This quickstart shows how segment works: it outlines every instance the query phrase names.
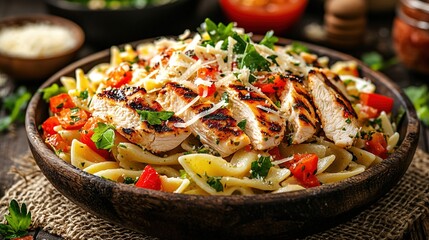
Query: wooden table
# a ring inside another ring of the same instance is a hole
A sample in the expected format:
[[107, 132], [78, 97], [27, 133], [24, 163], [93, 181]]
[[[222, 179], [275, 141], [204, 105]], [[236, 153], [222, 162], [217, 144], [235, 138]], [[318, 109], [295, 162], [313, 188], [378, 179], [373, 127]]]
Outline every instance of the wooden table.
[[[12, 159], [17, 156], [28, 151], [28, 147], [25, 130], [23, 124], [19, 124], [15, 126], [14, 130], [6, 133], [0, 133], [0, 196], [3, 196], [5, 192], [13, 183], [11, 174], [7, 174], [8, 170], [13, 164]], [[367, 43], [358, 49], [346, 52], [354, 56], [359, 58], [363, 52], [376, 50], [384, 55], [390, 57], [394, 55], [391, 45], [390, 32], [392, 21], [394, 17], [394, 12], [380, 15], [369, 15], [368, 39]], [[22, 0], [0, 0], [0, 18], [22, 14], [37, 13], [47, 13], [42, 0], [34, 0], [30, 1]], [[305, 15], [297, 26], [289, 33], [281, 36], [311, 42], [305, 35], [303, 30], [306, 25], [310, 23], [317, 23], [321, 24], [323, 20], [321, 1], [311, 1]], [[412, 85], [428, 84], [427, 77], [407, 71], [400, 63], [382, 71], [401, 87]], [[201, 22], [205, 17], [209, 17], [215, 20], [225, 20], [215, 0], [202, 0], [198, 5], [199, 12], [196, 17], [195, 21]], [[414, 240], [425, 240], [429, 238], [429, 215], [418, 220], [411, 226], [410, 231], [406, 234], [405, 239]], [[429, 131], [427, 127], [422, 127], [419, 147], [428, 152], [429, 150]], [[60, 239], [43, 231], [34, 231], [35, 239]], [[86, 44], [79, 54], [79, 58], [99, 50], [94, 46], [90, 46]], [[31, 89], [36, 89], [38, 84], [26, 84]]]

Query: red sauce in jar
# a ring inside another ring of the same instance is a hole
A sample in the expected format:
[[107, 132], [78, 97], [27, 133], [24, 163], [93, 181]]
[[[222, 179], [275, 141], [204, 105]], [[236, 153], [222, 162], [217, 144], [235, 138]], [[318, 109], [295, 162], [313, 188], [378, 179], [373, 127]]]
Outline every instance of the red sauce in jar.
[[429, 4], [427, 1], [417, 0], [401, 0], [398, 9], [397, 16], [394, 21], [393, 30], [394, 47], [399, 58], [406, 67], [410, 69], [415, 70], [422, 73], [429, 74]]

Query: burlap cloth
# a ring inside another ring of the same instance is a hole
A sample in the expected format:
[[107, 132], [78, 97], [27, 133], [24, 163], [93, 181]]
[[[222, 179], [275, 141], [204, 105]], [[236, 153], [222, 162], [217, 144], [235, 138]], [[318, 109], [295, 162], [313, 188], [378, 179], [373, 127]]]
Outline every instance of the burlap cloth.
[[[19, 203], [26, 202], [32, 214], [32, 228], [41, 228], [49, 233], [57, 235], [67, 239], [155, 239], [152, 237], [131, 231], [112, 224], [84, 211], [64, 197], [53, 187], [43, 175], [35, 164], [30, 155], [16, 159], [18, 168], [11, 169], [16, 175], [17, 181], [6, 193], [0, 201], [0, 218], [2, 219], [7, 210], [8, 205], [11, 199], [16, 199]], [[415, 220], [424, 215], [429, 213], [429, 155], [418, 149], [409, 169], [406, 174], [397, 186], [393, 188], [390, 192], [368, 208], [350, 220], [325, 231], [308, 237], [305, 239], [401, 239]]]

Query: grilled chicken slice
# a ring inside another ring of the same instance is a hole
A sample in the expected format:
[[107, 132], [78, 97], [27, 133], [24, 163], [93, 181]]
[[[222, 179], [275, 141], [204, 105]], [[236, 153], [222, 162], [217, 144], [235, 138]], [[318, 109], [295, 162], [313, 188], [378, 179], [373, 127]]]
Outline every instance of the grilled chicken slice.
[[328, 79], [324, 73], [316, 69], [311, 69], [308, 75], [308, 83], [307, 83], [313, 97], [314, 104], [318, 112], [321, 122], [321, 124], [326, 136], [334, 142], [338, 147], [350, 147], [353, 143], [356, 136], [359, 130], [357, 118], [357, 115], [349, 101], [333, 83]]
[[150, 125], [148, 121], [142, 121], [139, 114], [136, 110], [144, 110], [154, 112], [159, 112], [163, 110], [160, 104], [154, 100], [154, 98], [147, 94], [143, 88], [133, 87], [127, 87], [118, 89], [116, 88], [105, 90], [93, 97], [90, 107], [93, 111], [93, 115], [102, 119], [115, 127], [118, 132], [130, 141], [143, 147], [144, 148], [153, 152], [163, 152], [171, 150], [176, 147], [191, 134], [190, 130], [186, 128], [176, 128], [173, 124], [185, 122], [182, 119], [174, 115], [166, 121], [161, 121], [161, 124]]
[[283, 77], [286, 82], [285, 89], [279, 93], [279, 98], [281, 102], [281, 111], [284, 112], [287, 122], [287, 136], [289, 144], [298, 144], [307, 140], [313, 136], [318, 129], [318, 119], [312, 101], [312, 99], [305, 87], [302, 78], [294, 75], [287, 75]]
[[253, 90], [249, 87], [246, 87], [237, 82], [221, 87], [220, 92], [227, 93], [229, 101], [234, 118], [238, 121], [246, 120], [245, 132], [249, 137], [254, 148], [258, 150], [265, 150], [277, 146], [283, 140], [285, 129], [285, 119], [280, 118], [280, 114], [269, 98], [263, 94]]
[[219, 153], [223, 157], [228, 156], [245, 146], [250, 144], [249, 138], [237, 125], [237, 121], [233, 118], [229, 109], [225, 108], [220, 108], [207, 115], [205, 113], [214, 107], [214, 104], [209, 102], [201, 103], [197, 103], [184, 111], [182, 111], [198, 94], [188, 88], [176, 83], [170, 82], [165, 85], [163, 89], [159, 92], [157, 100], [164, 108], [170, 111], [179, 112], [183, 112], [178, 115], [186, 121], [194, 121], [196, 122], [188, 126], [196, 136], [199, 136], [201, 142]]

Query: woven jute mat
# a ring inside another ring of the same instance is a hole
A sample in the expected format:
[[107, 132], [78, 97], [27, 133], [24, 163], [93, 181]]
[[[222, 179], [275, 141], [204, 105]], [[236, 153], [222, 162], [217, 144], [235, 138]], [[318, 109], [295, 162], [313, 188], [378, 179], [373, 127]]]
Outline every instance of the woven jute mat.
[[[131, 231], [105, 221], [81, 209], [60, 194], [43, 175], [35, 164], [33, 158], [29, 155], [16, 159], [18, 167], [10, 170], [16, 174], [16, 182], [6, 193], [4, 197], [0, 199], [0, 220], [4, 218], [10, 200], [15, 199], [20, 203], [25, 202], [32, 214], [32, 229], [40, 228], [47, 232], [60, 236], [66, 239], [155, 239], [153, 237]], [[423, 215], [429, 214], [429, 155], [418, 148], [412, 163], [400, 183], [378, 201], [348, 221], [325, 231], [309, 236], [305, 239], [401, 239], [414, 221]]]

